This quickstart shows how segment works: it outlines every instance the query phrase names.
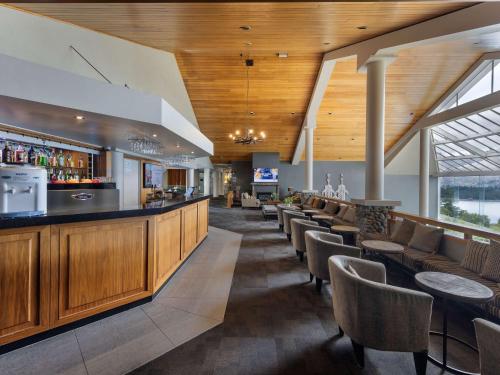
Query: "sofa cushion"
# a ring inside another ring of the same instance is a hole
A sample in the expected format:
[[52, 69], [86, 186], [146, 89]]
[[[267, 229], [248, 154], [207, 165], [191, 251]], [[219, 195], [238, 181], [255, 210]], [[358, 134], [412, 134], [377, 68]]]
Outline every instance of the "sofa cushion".
[[340, 207], [340, 208], [336, 215], [337, 218], [342, 219], [346, 212], [349, 207], [346, 205], [341, 204]]
[[428, 226], [418, 223], [417, 223], [412, 237], [408, 245], [411, 248], [429, 253], [435, 253], [438, 251], [441, 240], [444, 233], [444, 229], [432, 226]]
[[356, 210], [354, 207], [349, 207], [346, 212], [342, 218], [342, 220], [343, 220], [350, 223], [354, 223], [355, 220]]
[[304, 204], [311, 205], [314, 198], [315, 197], [311, 195], [309, 196], [308, 196], [304, 202]]
[[323, 200], [318, 198], [313, 202], [312, 207], [314, 208], [321, 209], [323, 204]]
[[402, 263], [407, 267], [415, 271], [422, 271], [422, 266], [423, 260], [432, 254], [411, 248], [407, 248], [403, 254], [402, 259]]
[[500, 282], [500, 243], [496, 241], [491, 240], [488, 254], [484, 263], [483, 269], [481, 273], [481, 277], [491, 280], [495, 282]]
[[461, 263], [462, 267], [478, 274], [482, 274], [484, 264], [489, 252], [489, 245], [485, 243], [480, 242], [472, 240], [467, 242], [465, 253]]
[[413, 235], [415, 229], [416, 223], [410, 220], [403, 219], [403, 221], [396, 229], [391, 235], [391, 241], [407, 246]]
[[334, 215], [337, 211], [339, 207], [339, 204], [333, 201], [327, 201], [327, 202], [323, 210], [325, 214]]

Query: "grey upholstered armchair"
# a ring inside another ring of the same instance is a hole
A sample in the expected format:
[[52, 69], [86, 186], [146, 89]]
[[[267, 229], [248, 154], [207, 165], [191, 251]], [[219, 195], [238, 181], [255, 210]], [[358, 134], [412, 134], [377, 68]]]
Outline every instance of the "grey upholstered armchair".
[[300, 208], [299, 208], [296, 206], [290, 206], [278, 204], [276, 207], [277, 209], [277, 216], [279, 228], [282, 232], [283, 230], [284, 225], [283, 220], [283, 210], [297, 211], [300, 212]]
[[283, 210], [283, 219], [284, 231], [286, 234], [289, 241], [291, 241], [291, 225], [290, 220], [293, 218], [305, 219], [308, 220], [308, 219], [303, 212], [297, 211]]
[[[343, 244], [343, 240], [342, 236], [323, 231], [324, 227], [318, 227], [318, 230], [308, 230], [305, 234], [305, 242], [307, 254], [307, 261], [311, 279], [316, 278], [316, 290], [320, 293], [321, 291], [323, 280], [330, 281], [330, 277], [328, 265], [328, 259], [334, 255], [344, 255], [354, 257], [360, 257], [361, 250], [360, 248]], [[292, 240], [293, 238], [293, 228], [292, 230]]]
[[476, 318], [474, 322], [479, 352], [480, 362], [480, 371], [481, 375], [496, 375], [500, 374], [500, 326], [487, 320]]
[[386, 351], [413, 352], [417, 375], [424, 375], [426, 370], [433, 297], [426, 293], [393, 286], [386, 284], [385, 266], [381, 263], [339, 255], [329, 258], [329, 269], [332, 285], [333, 305], [334, 315], [339, 327], [340, 334], [346, 333], [351, 339], [356, 359], [360, 366], [364, 367], [364, 347]]
[[329, 228], [320, 227], [318, 223], [313, 221], [296, 218], [291, 218], [291, 234], [292, 244], [295, 249], [297, 254], [299, 257], [302, 263], [304, 258], [304, 253], [306, 252], [305, 233], [309, 230], [313, 230], [325, 232], [329, 232]]

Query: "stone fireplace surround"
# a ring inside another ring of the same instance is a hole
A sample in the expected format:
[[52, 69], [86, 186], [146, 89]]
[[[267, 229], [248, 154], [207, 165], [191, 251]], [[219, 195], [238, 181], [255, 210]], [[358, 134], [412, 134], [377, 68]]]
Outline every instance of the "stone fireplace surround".
[[[257, 199], [266, 200], [267, 200], [272, 198], [270, 197], [272, 193], [276, 193], [279, 200], [279, 183], [263, 182], [258, 182], [260, 183], [253, 182], [252, 184], [251, 182], [252, 188], [252, 196], [259, 198]], [[262, 199], [258, 196], [262, 194], [263, 196], [264, 194], [268, 196], [270, 198], [266, 198]]]

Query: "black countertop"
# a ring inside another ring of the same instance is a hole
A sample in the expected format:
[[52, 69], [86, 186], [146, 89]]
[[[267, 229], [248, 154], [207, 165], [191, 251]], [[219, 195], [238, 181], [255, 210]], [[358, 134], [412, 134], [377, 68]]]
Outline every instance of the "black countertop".
[[108, 209], [104, 210], [74, 211], [49, 212], [46, 214], [21, 213], [14, 216], [0, 214], [0, 229], [13, 228], [32, 226], [58, 224], [77, 222], [100, 220], [134, 217], [156, 215], [165, 213], [209, 198], [209, 195], [195, 195], [197, 196], [187, 197], [182, 196], [174, 199], [161, 202], [161, 204], [148, 204], [135, 207], [118, 208], [113, 210]]

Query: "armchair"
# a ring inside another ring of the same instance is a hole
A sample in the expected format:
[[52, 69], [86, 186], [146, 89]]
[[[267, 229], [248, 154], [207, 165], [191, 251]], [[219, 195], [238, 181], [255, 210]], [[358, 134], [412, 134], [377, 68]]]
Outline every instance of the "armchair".
[[283, 213], [283, 219], [284, 231], [287, 236], [288, 240], [291, 241], [291, 224], [290, 222], [292, 218], [296, 218], [303, 219], [309, 220], [308, 219], [305, 214], [299, 211], [297, 211], [283, 210], [282, 215]]
[[483, 319], [477, 318], [474, 321], [479, 352], [480, 362], [480, 371], [481, 375], [496, 375], [500, 374], [500, 325], [491, 322]]
[[360, 366], [364, 367], [364, 347], [386, 351], [413, 352], [416, 371], [417, 375], [425, 375], [426, 370], [433, 297], [426, 293], [397, 287], [386, 284], [385, 266], [380, 263], [339, 255], [329, 258], [329, 270], [332, 283], [334, 316], [339, 326], [340, 334], [346, 333], [350, 337], [357, 361]]
[[292, 243], [301, 262], [303, 262], [304, 256], [305, 251], [306, 253], [305, 233], [309, 230], [313, 230], [325, 232], [329, 232], [329, 228], [320, 227], [318, 223], [313, 221], [297, 218], [293, 218], [291, 221], [291, 235]]
[[245, 207], [252, 208], [259, 208], [260, 206], [260, 200], [252, 196], [247, 193], [243, 193], [241, 199], [241, 204], [242, 208], [247, 208]]
[[318, 227], [317, 230], [308, 230], [305, 234], [305, 244], [307, 251], [307, 261], [311, 279], [316, 278], [316, 289], [318, 293], [321, 293], [322, 284], [324, 280], [330, 281], [330, 277], [328, 265], [328, 259], [334, 255], [344, 255], [354, 257], [360, 257], [361, 252], [360, 248], [343, 244], [343, 240], [342, 236], [330, 233], [326, 233], [321, 229], [327, 229], [322, 227]]
[[279, 228], [279, 230], [283, 231], [284, 226], [283, 219], [283, 211], [286, 210], [292, 210], [299, 211], [300, 213], [300, 208], [299, 208], [296, 206], [291, 206], [279, 204], [276, 206], [277, 210], [277, 216]]

